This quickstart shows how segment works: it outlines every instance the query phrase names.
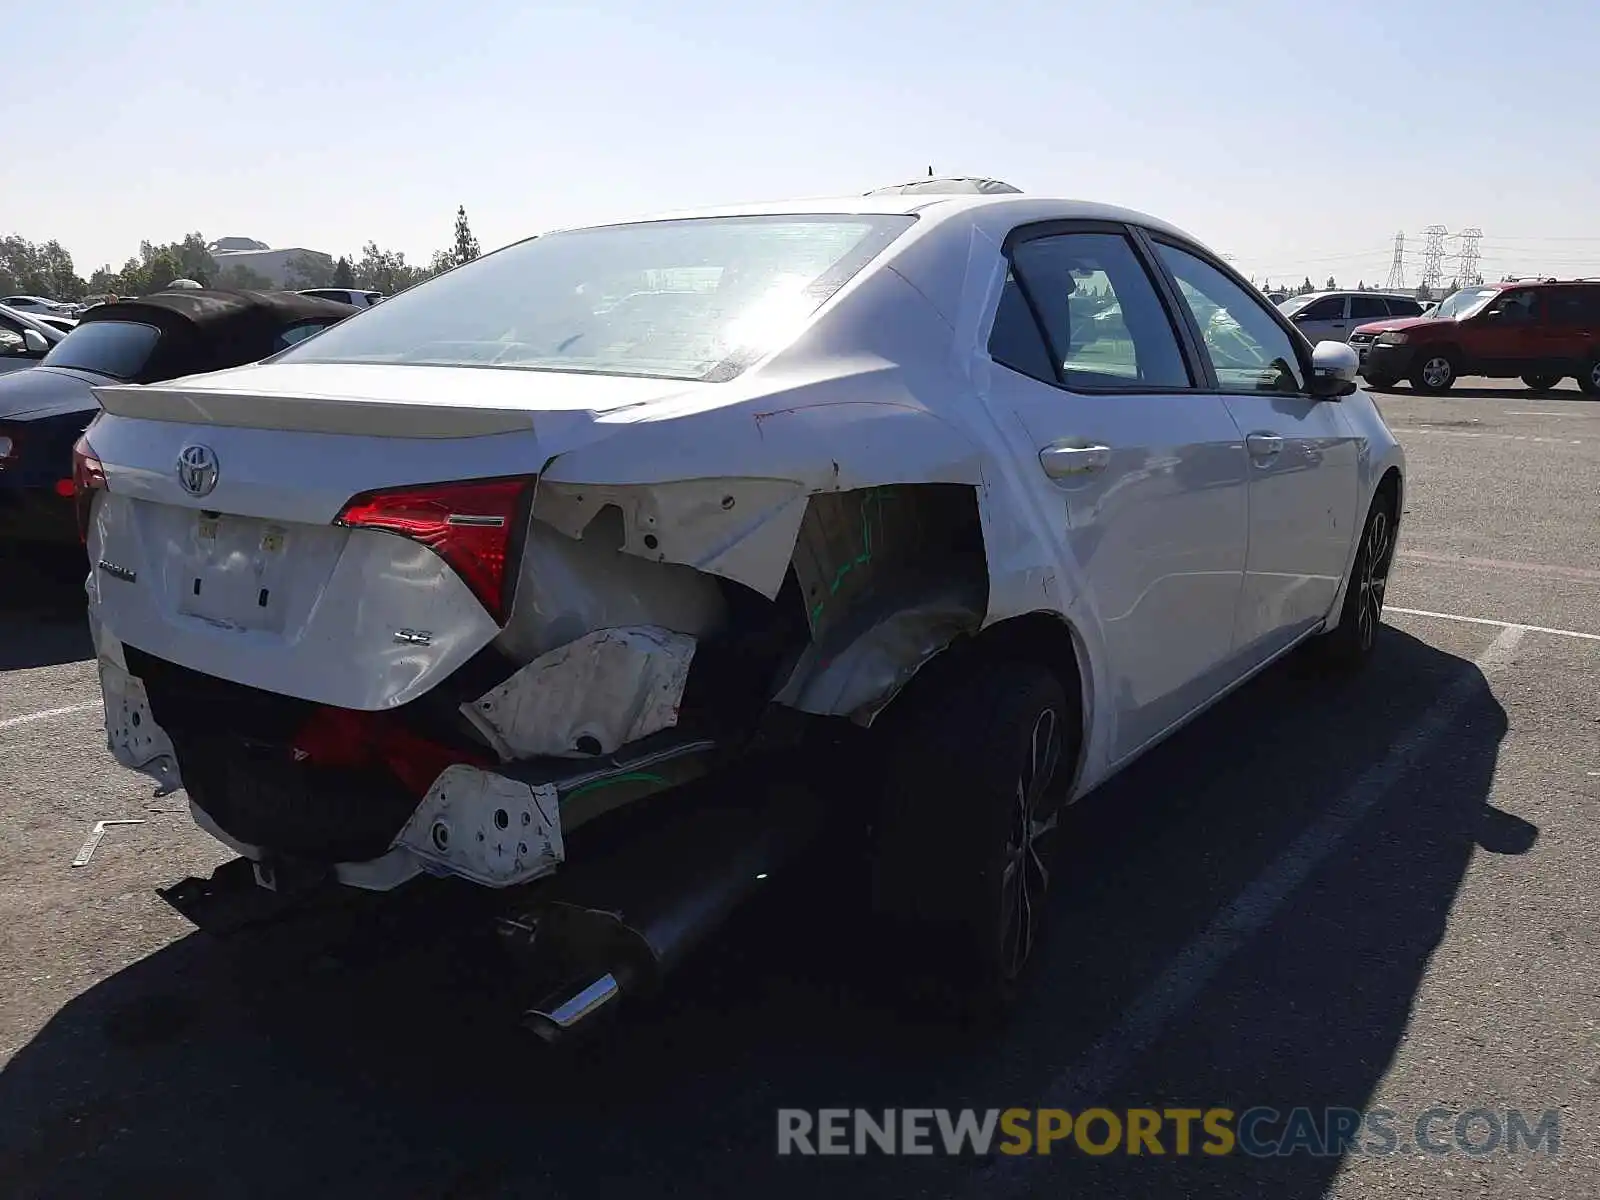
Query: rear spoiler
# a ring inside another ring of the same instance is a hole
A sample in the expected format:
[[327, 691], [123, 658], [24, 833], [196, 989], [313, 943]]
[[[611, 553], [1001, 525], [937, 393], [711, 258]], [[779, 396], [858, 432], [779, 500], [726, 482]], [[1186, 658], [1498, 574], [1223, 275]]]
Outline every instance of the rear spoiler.
[[105, 413], [156, 421], [319, 433], [424, 438], [460, 438], [531, 430], [533, 414], [524, 408], [495, 408], [387, 398], [371, 399], [253, 392], [245, 390], [189, 390], [177, 384], [95, 386], [92, 390]]

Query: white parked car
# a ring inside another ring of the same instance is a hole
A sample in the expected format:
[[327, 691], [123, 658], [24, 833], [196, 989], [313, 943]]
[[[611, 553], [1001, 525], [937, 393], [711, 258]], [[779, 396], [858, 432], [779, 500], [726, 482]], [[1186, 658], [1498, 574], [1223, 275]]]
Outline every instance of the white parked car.
[[74, 306], [36, 296], [24, 295], [0, 297], [0, 305], [17, 312], [22, 312], [34, 316], [70, 317], [76, 313]]
[[[553, 896], [587, 869], [584, 834], [699, 811], [694, 789], [636, 805], [690, 776], [793, 750], [817, 769], [843, 744], [872, 785], [875, 910], [937, 949], [928, 961], [984, 996], [1006, 998], [1030, 956], [1054, 816], [1255, 673], [1307, 641], [1347, 665], [1372, 654], [1403, 496], [1403, 452], [1355, 378], [1356, 354], [1343, 344], [1308, 345], [1264, 297], [1211, 252], [1165, 222], [1120, 208], [1012, 194], [918, 194], [744, 207], [548, 234], [481, 257], [254, 366], [145, 386], [96, 388], [104, 411], [80, 442], [77, 472], [88, 516], [89, 596], [112, 751], [121, 763], [188, 792], [195, 819], [281, 887], [292, 865], [381, 890], [424, 871]], [[560, 1029], [632, 986], [643, 958], [661, 966], [766, 875], [787, 820], [744, 789], [737, 806], [688, 833], [621, 838], [628, 902], [598, 888], [538, 909], [595, 977], [537, 1017]]]
[[33, 367], [39, 364], [51, 348], [65, 336], [65, 331], [60, 328], [55, 320], [48, 321], [35, 315], [12, 309], [0, 303], [0, 375]]
[[1349, 341], [1351, 333], [1360, 325], [1377, 320], [1386, 320], [1392, 317], [1415, 317], [1422, 313], [1422, 305], [1412, 297], [1367, 291], [1337, 291], [1312, 293], [1288, 298], [1277, 306], [1312, 343], [1324, 340]]
[[329, 288], [304, 289], [299, 294], [350, 304], [359, 307], [369, 307], [386, 299], [383, 293], [377, 291], [349, 288]]

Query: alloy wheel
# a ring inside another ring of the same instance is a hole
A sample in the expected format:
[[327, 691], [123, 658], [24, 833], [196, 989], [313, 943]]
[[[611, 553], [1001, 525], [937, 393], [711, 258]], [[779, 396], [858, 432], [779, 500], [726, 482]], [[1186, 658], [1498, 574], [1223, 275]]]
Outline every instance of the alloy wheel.
[[1381, 508], [1373, 513], [1368, 525], [1363, 551], [1359, 583], [1358, 612], [1358, 629], [1361, 649], [1364, 653], [1374, 645], [1378, 625], [1381, 621], [1385, 590], [1390, 566], [1390, 523], [1388, 513]]
[[1430, 388], [1441, 388], [1449, 382], [1453, 375], [1453, 368], [1449, 359], [1442, 356], [1435, 356], [1424, 363], [1421, 373], [1424, 381]]
[[1597, 360], [1590, 365], [1589, 378], [1592, 391], [1600, 392], [1600, 360]]
[[1040, 850], [1040, 841], [1055, 828], [1057, 817], [1053, 812], [1046, 820], [1039, 817], [1062, 755], [1062, 733], [1060, 717], [1054, 708], [1043, 708], [1036, 717], [1016, 780], [1015, 798], [1002, 875], [1002, 948], [1004, 977], [1009, 981], [1018, 978], [1031, 953], [1040, 922], [1041, 908], [1050, 878]]

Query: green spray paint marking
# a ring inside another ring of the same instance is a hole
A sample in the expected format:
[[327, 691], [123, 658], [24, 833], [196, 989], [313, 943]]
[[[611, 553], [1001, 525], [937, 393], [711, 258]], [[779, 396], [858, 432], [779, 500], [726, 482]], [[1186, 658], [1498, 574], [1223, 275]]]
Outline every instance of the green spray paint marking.
[[862, 552], [852, 560], [848, 560], [839, 567], [830, 586], [828, 596], [818, 601], [811, 612], [812, 625], [816, 624], [828, 599], [837, 594], [846, 578], [853, 570], [870, 562], [874, 553], [871, 522], [871, 509], [875, 508], [881, 517], [883, 497], [891, 493], [892, 488], [871, 488], [861, 500], [861, 540], [864, 548]]
[[570, 800], [597, 789], [627, 782], [638, 782], [651, 783], [664, 787], [668, 786], [669, 781], [662, 776], [641, 772], [633, 772], [590, 782], [579, 787], [566, 794], [564, 799]]

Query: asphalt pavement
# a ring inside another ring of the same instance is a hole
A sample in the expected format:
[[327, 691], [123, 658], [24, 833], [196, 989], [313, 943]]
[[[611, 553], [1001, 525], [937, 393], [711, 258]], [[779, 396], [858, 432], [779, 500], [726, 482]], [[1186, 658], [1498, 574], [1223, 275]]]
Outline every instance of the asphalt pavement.
[[[1442, 399], [1397, 390], [1378, 399], [1411, 460], [1400, 551], [1377, 661], [1360, 679], [1331, 684], [1298, 658], [1275, 667], [1071, 811], [1063, 826], [1046, 944], [1022, 1006], [1003, 1031], [959, 1030], [915, 1016], [875, 975], [878, 951], [827, 857], [774, 884], [652, 1004], [635, 1006], [594, 1042], [552, 1054], [513, 1025], [517, 997], [492, 943], [448, 885], [419, 888], [410, 899], [216, 938], [193, 931], [153, 890], [229, 857], [191, 823], [182, 794], [162, 798], [106, 755], [81, 597], [13, 556], [0, 565], [0, 1196], [522, 1196], [1006, 1197], [1595, 1197], [1600, 1189], [1600, 476], [1600, 405], [1567, 387], [1547, 395], [1471, 379]], [[1230, 1110], [1237, 1143], [1225, 1154], [1180, 1154], [1169, 1131], [1160, 1153], [1094, 1152], [1066, 1137], [1047, 1155], [779, 1156], [778, 1109], [966, 1109]], [[1274, 1110], [1255, 1131], [1286, 1133], [1294, 1110], [1354, 1110], [1365, 1132], [1353, 1144], [1245, 1136], [1245, 1115]], [[138, 821], [108, 828], [85, 867], [69, 865], [98, 820]]]

